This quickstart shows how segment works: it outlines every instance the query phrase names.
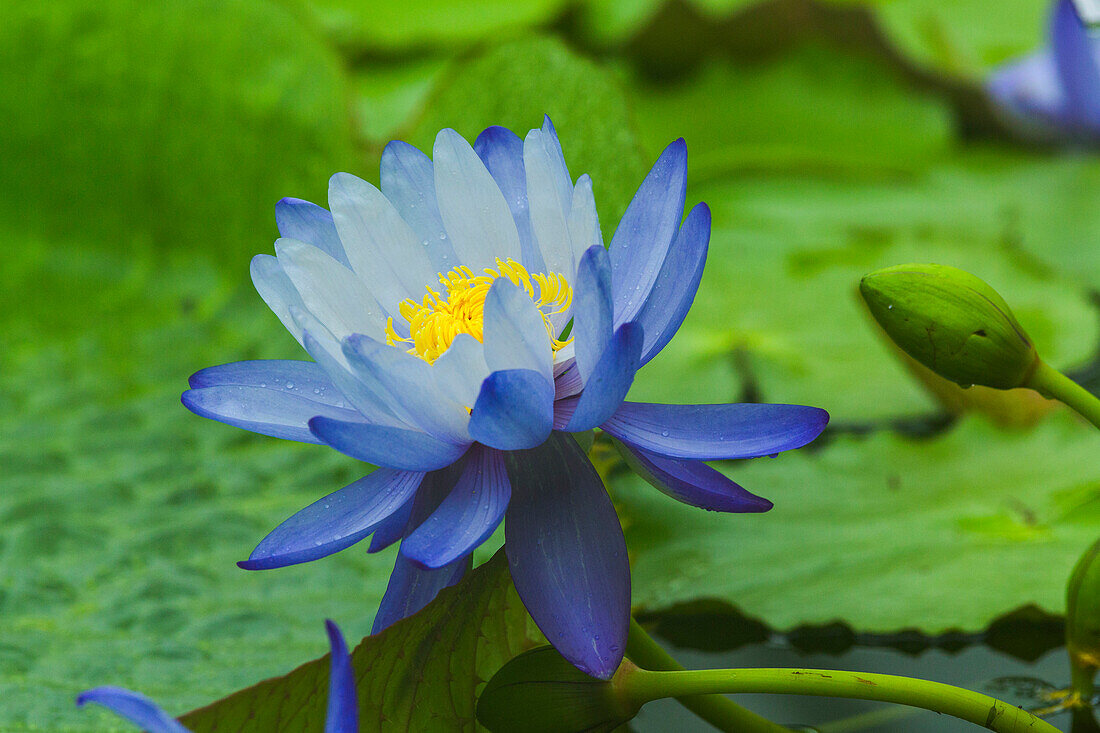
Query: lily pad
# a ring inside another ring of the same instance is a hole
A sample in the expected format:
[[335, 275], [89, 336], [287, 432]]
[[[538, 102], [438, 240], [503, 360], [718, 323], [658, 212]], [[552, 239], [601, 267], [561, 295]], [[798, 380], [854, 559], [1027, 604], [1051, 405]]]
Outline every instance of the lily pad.
[[759, 516], [706, 513], [669, 500], [626, 472], [613, 479], [614, 495], [624, 520], [633, 564], [634, 605], [648, 611], [666, 609], [685, 600], [717, 599], [778, 629], [842, 621], [862, 632], [891, 632], [914, 627], [929, 633], [982, 630], [997, 617], [1030, 603], [1052, 614], [1064, 611], [1064, 585], [1076, 560], [1100, 533], [1100, 436], [1078, 417], [1062, 411], [1030, 433], [1005, 433], [974, 417], [934, 441], [916, 442], [880, 432], [870, 439], [840, 438], [823, 450], [719, 466], [721, 470], [749, 489], [775, 501], [775, 509]]
[[[382, 726], [403, 730], [433, 730], [466, 731], [480, 730], [473, 713], [477, 692], [505, 662], [518, 653], [546, 642], [523, 606], [513, 586], [503, 552], [466, 577], [459, 585], [443, 590], [435, 600], [421, 612], [363, 641], [352, 653], [362, 729], [372, 730]], [[328, 656], [303, 665], [285, 676], [265, 681], [182, 717], [181, 721], [196, 733], [205, 733], [319, 729], [327, 707]]]

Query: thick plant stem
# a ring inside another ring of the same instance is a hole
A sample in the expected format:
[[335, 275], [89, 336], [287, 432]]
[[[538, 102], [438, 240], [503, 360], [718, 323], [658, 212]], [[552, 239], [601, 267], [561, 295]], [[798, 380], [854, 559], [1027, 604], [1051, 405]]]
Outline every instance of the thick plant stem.
[[1061, 401], [1087, 419], [1098, 428], [1100, 428], [1100, 399], [1057, 370], [1040, 360], [1031, 376], [1024, 385], [1039, 392], [1045, 396]]
[[[719, 729], [731, 733], [790, 733], [790, 729], [784, 727], [752, 712], [720, 694], [660, 695], [664, 697], [674, 696], [685, 707], [702, 719]], [[647, 670], [686, 672], [684, 668], [653, 639], [632, 617], [625, 655], [636, 665]]]
[[844, 671], [777, 668], [670, 672], [655, 672], [639, 669], [632, 672], [628, 688], [637, 701], [646, 701], [667, 697], [722, 693], [766, 693], [837, 697], [896, 703], [922, 708], [961, 719], [1000, 733], [1058, 733], [1057, 729], [1026, 711], [985, 695], [945, 684], [898, 676]]

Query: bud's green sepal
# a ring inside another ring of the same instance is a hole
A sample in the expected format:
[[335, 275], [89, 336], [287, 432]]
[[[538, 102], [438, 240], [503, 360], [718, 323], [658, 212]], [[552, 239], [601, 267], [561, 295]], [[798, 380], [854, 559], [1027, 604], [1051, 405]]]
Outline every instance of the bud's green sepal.
[[949, 266], [910, 264], [882, 269], [865, 276], [860, 283], [860, 291], [874, 317], [892, 339], [911, 356], [941, 376], [965, 386], [977, 384], [1003, 389], [1022, 387], [1038, 364], [1038, 357], [1030, 339], [1016, 320], [1007, 304], [988, 284], [966, 272]]
[[511, 660], [494, 675], [479, 697], [476, 712], [479, 722], [494, 733], [521, 731], [525, 733], [567, 733], [571, 731], [588, 731], [593, 733], [613, 730], [633, 718], [642, 704], [627, 694], [621, 681], [635, 667], [626, 659], [609, 682], [594, 678], [578, 670], [549, 645], [523, 653]]
[[1066, 645], [1070, 658], [1074, 691], [1079, 702], [1085, 703], [1092, 698], [1094, 676], [1100, 666], [1100, 540], [1087, 550], [1077, 563], [1067, 585]]

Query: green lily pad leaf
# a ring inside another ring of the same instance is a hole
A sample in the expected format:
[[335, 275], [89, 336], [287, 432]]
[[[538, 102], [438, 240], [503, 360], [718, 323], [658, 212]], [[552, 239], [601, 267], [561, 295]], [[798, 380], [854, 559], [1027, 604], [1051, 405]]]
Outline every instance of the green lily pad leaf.
[[942, 102], [902, 87], [882, 64], [817, 45], [803, 45], [776, 59], [751, 63], [715, 62], [698, 70], [682, 84], [651, 86], [640, 80], [635, 83], [635, 104], [640, 136], [650, 154], [660, 150], [668, 140], [683, 135], [689, 146], [691, 180], [710, 180], [737, 170], [765, 168], [824, 167], [865, 171], [868, 166], [895, 168], [921, 166], [946, 149], [952, 136], [950, 114]]
[[[818, 405], [830, 411], [835, 423], [865, 422], [915, 414], [935, 409], [932, 400], [906, 370], [870, 318], [855, 291], [862, 275], [884, 266], [909, 262], [950, 264], [977, 274], [1003, 294], [1047, 361], [1064, 368], [1080, 365], [1092, 355], [1096, 342], [1095, 313], [1082, 286], [1038, 259], [1047, 242], [1077, 242], [1077, 221], [1049, 213], [1062, 210], [1057, 198], [1023, 204], [1041, 163], [1012, 164], [1012, 156], [988, 158], [982, 156], [933, 167], [922, 174], [881, 180], [792, 177], [730, 178], [693, 190], [713, 207], [714, 227], [706, 271], [692, 311], [670, 346], [639, 374], [630, 398], [651, 401], [715, 401], [747, 395], [755, 400]], [[1028, 251], [1023, 252], [1020, 231], [1028, 232]], [[1086, 196], [1066, 186], [1066, 194]], [[1044, 164], [1062, 169], [1058, 160]]]
[[[474, 711], [477, 692], [503, 664], [517, 654], [545, 642], [520, 601], [513, 586], [503, 552], [498, 552], [493, 559], [476, 569], [457, 586], [443, 590], [426, 609], [375, 636], [367, 637], [351, 654], [358, 692], [361, 727], [368, 731], [381, 725], [402, 730], [439, 730], [470, 731], [478, 729]], [[328, 698], [328, 656], [303, 665], [283, 677], [267, 680], [180, 718], [195, 733], [233, 731], [265, 733], [278, 730], [320, 730]]]
[[428, 103], [423, 116], [407, 141], [429, 152], [436, 134], [440, 128], [452, 127], [472, 142], [486, 126], [501, 125], [522, 136], [530, 129], [541, 126], [544, 114], [550, 115], [559, 137], [573, 179], [586, 172], [591, 176], [604, 236], [609, 239], [625, 207], [641, 182], [651, 161], [644, 161], [634, 136], [626, 96], [609, 71], [573, 53], [557, 39], [537, 38], [503, 44], [459, 67]]
[[873, 3], [874, 12], [884, 31], [900, 52], [926, 68], [955, 76], [981, 78], [993, 67], [1013, 58], [1037, 49], [1044, 41], [1049, 3], [1032, 0], [1009, 0], [999, 3], [991, 3], [986, 0], [959, 0], [947, 3], [930, 0], [893, 0]]
[[445, 56], [390, 62], [374, 59], [353, 71], [353, 106], [358, 131], [361, 137], [379, 149], [389, 140], [400, 136], [402, 128], [423, 106], [449, 67], [449, 61]]
[[8, 230], [31, 236], [105, 242], [114, 250], [135, 251], [147, 241], [163, 248], [207, 248], [243, 262], [273, 232], [273, 203], [286, 194], [322, 200], [329, 173], [353, 161], [346, 83], [339, 59], [296, 16], [276, 3], [263, 0], [192, 2], [181, 0], [134, 5], [75, 0], [44, 4], [22, 3], [6, 12], [0, 31], [0, 113], [7, 121], [0, 147], [0, 219]]
[[705, 597], [721, 601], [778, 629], [842, 621], [863, 632], [888, 632], [915, 627], [928, 633], [981, 630], [997, 617], [1031, 603], [1050, 613], [1063, 613], [1066, 578], [1077, 559], [1100, 532], [1100, 437], [1077, 417], [1063, 410], [1030, 433], [1005, 433], [974, 417], [965, 421], [949, 433], [929, 442], [915, 442], [882, 432], [869, 439], [841, 438], [822, 451], [784, 454], [779, 458], [720, 465], [720, 469], [745, 487], [776, 502], [773, 511], [755, 516], [707, 513], [669, 500], [627, 472], [613, 479], [614, 494], [623, 519], [632, 560], [634, 604], [649, 612]]

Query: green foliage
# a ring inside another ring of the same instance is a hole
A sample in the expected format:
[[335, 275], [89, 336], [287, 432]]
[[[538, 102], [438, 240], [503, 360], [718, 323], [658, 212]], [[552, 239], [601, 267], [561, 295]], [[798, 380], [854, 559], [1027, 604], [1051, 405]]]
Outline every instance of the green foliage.
[[[469, 731], [480, 729], [473, 714], [476, 695], [495, 672], [512, 657], [545, 641], [522, 605], [513, 586], [503, 552], [468, 575], [460, 587], [445, 589], [422, 613], [395, 624], [377, 636], [366, 638], [352, 653], [363, 730], [389, 729], [414, 731], [427, 730]], [[183, 717], [181, 721], [196, 733], [217, 733], [228, 731], [266, 733], [273, 730], [320, 731], [326, 713], [329, 661], [327, 656], [303, 665], [287, 675], [260, 683]]]
[[1065, 582], [1077, 558], [1095, 539], [1100, 519], [1100, 468], [1095, 460], [1100, 438], [1077, 418], [1061, 412], [1030, 433], [1004, 433], [974, 417], [932, 441], [916, 442], [881, 433], [868, 439], [840, 438], [821, 450], [721, 466], [735, 481], [775, 502], [774, 510], [758, 515], [707, 514], [671, 501], [634, 476], [624, 474], [614, 481], [614, 495], [625, 521], [632, 560], [635, 606], [656, 610], [701, 597], [719, 599], [779, 628], [844, 621], [865, 632], [891, 632], [915, 627], [930, 633], [981, 630], [997, 617], [1031, 602], [1050, 613], [1064, 612]]

